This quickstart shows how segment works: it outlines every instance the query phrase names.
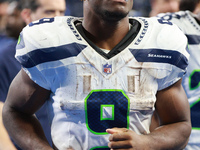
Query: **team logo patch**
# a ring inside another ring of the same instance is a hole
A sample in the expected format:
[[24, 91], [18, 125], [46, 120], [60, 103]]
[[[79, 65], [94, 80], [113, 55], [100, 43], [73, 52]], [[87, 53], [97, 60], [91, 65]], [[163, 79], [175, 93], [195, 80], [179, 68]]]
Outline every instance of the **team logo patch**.
[[112, 65], [105, 64], [104, 66], [103, 64], [103, 72], [107, 74], [111, 74], [112, 72]]

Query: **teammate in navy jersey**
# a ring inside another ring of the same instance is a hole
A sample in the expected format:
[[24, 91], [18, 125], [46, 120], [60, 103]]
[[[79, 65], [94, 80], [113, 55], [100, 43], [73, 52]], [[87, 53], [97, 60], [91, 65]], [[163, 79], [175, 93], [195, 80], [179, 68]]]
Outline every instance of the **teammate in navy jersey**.
[[182, 85], [185, 90], [190, 104], [191, 112], [192, 131], [186, 150], [200, 150], [200, 108], [199, 110], [200, 102], [200, 77], [199, 79], [200, 71], [200, 63], [199, 59], [200, 55], [200, 18], [198, 10], [200, 7], [200, 0], [181, 0], [180, 3], [180, 11], [175, 13], [171, 13], [159, 14], [158, 17], [174, 23], [175, 24], [184, 32], [188, 39], [188, 43], [189, 47], [188, 52], [190, 55], [189, 63], [187, 71], [183, 79]]
[[[174, 24], [155, 18], [128, 18], [128, 14], [131, 9], [133, 4], [133, 0], [86, 0], [84, 3], [84, 18], [66, 17], [45, 18], [30, 24], [22, 31], [17, 47], [16, 57], [23, 67], [12, 83], [3, 111], [3, 120], [6, 127], [13, 139], [24, 149], [52, 149], [48, 144], [45, 138], [39, 123], [33, 115], [35, 111], [39, 108], [47, 101], [49, 118], [51, 122], [51, 131], [52, 139], [56, 149], [62, 150], [66, 149], [83, 150], [134, 149], [175, 149], [183, 149], [187, 143], [191, 131], [190, 112], [189, 104], [185, 93], [181, 84], [181, 78], [185, 73], [188, 62], [189, 55], [186, 50], [187, 48], [187, 39], [183, 33]], [[157, 112], [162, 126], [150, 132], [151, 119], [155, 109]]]

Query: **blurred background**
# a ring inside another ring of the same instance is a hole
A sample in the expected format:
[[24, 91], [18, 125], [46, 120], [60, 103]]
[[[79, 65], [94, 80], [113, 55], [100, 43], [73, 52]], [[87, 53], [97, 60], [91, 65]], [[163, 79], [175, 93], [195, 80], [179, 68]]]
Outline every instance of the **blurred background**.
[[[136, 16], [149, 16], [149, 13], [151, 9], [150, 1], [152, 0], [134, 0], [134, 4], [132, 12], [129, 14]], [[66, 0], [67, 9], [66, 11], [66, 15], [70, 15], [80, 17], [84, 14], [82, 14], [83, 10], [82, 6], [83, 2], [82, 0]]]
[[[134, 0], [134, 4], [131, 13], [130, 11], [130, 16], [140, 16], [144, 17], [153, 16], [160, 12], [176, 12], [178, 9], [178, 5], [180, 0]], [[65, 15], [69, 15], [79, 17], [83, 16], [83, 9], [82, 4], [83, 6], [83, 0], [66, 0], [66, 10]], [[18, 1], [16, 0], [0, 0], [0, 29], [5, 19], [4, 15], [5, 16], [8, 10], [7, 11], [9, 4], [13, 1]]]
[[[178, 11], [179, 4], [180, 0], [134, 0], [134, 2], [132, 10], [130, 13], [130, 16], [148, 17], [151, 16], [158, 15], [156, 14], [163, 12], [161, 13], [170, 12], [174, 12]], [[81, 0], [66, 0], [67, 9], [66, 11], [66, 15], [70, 15], [79, 17], [82, 16], [83, 9], [82, 8], [83, 1]]]

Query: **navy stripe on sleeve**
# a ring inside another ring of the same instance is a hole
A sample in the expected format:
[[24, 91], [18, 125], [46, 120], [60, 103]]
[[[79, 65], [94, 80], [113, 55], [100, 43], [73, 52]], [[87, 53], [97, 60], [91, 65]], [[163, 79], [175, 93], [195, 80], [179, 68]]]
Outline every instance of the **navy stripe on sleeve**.
[[177, 66], [178, 68], [185, 69], [187, 67], [188, 63], [188, 59], [182, 54], [176, 51], [169, 50], [155, 49], [130, 49], [131, 52], [135, 58], [138, 62], [151, 62], [162, 63], [166, 63]]
[[190, 45], [196, 44], [200, 44], [200, 36], [196, 35], [186, 35], [188, 39], [188, 44], [192, 44]]
[[85, 48], [87, 47], [86, 45], [82, 45], [77, 43], [73, 43], [65, 45], [64, 45], [57, 47], [53, 47], [41, 49], [37, 49], [26, 54], [21, 56], [17, 56], [18, 61], [20, 62], [22, 66], [26, 68], [30, 68], [42, 63], [53, 61], [54, 61], [71, 57], [76, 56]]

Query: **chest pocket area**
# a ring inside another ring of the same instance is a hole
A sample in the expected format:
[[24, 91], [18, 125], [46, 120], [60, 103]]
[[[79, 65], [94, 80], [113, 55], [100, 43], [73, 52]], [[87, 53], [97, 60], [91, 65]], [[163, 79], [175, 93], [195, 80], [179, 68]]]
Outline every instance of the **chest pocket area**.
[[[156, 94], [159, 88], [159, 86], [163, 84], [166, 80], [172, 71], [172, 69], [171, 65], [165, 66], [166, 65], [147, 63], [140, 63], [142, 64], [138, 64], [138, 68], [142, 68], [140, 69], [136, 69], [132, 67], [129, 68], [129, 70], [127, 78], [127, 89], [126, 93], [130, 100], [130, 110], [150, 110], [154, 109], [154, 107], [156, 100]], [[133, 72], [136, 72], [137, 70], [137, 75], [133, 74]]]

